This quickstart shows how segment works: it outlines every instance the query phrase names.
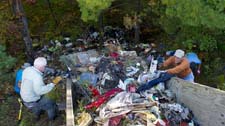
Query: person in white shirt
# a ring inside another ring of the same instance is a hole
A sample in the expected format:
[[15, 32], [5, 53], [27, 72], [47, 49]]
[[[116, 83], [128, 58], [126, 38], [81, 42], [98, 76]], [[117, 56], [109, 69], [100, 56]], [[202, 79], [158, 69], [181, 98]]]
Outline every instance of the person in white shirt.
[[[55, 119], [57, 110], [57, 106], [55, 102], [43, 96], [52, 90], [56, 84], [52, 83], [45, 85], [43, 81], [43, 73], [47, 64], [47, 62], [46, 58], [42, 57], [39, 57], [35, 59], [34, 64], [33, 66], [26, 68], [23, 72], [22, 78], [21, 89], [20, 94], [24, 104], [29, 109], [34, 113], [36, 118], [39, 119], [42, 110], [43, 111], [47, 111], [49, 119], [51, 120]], [[58, 83], [57, 81], [56, 85]]]

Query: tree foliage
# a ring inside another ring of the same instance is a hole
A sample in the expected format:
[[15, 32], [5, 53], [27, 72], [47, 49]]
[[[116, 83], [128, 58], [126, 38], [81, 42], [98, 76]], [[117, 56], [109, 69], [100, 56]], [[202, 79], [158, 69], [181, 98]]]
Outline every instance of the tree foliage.
[[76, 0], [78, 1], [81, 13], [81, 16], [82, 20], [86, 22], [91, 21], [95, 21], [95, 22], [97, 21], [100, 14], [102, 10], [106, 9], [106, 8], [110, 7], [111, 3], [115, 0]]
[[72, 1], [66, 0], [68, 1], [62, 0], [39, 0], [33, 5], [31, 5], [25, 2], [24, 4], [24, 8], [29, 22], [29, 26], [31, 34], [31, 36], [37, 36], [39, 37], [41, 42], [39, 43], [44, 43], [49, 41], [51, 39], [60, 39], [62, 34], [67, 33], [73, 38], [78, 37], [81, 32], [84, 26], [84, 25], [80, 18], [80, 14], [78, 4], [76, 1]]
[[225, 26], [225, 12], [224, 14], [225, 6], [225, 0], [164, 0], [158, 1], [154, 0], [150, 0], [149, 4], [151, 7], [153, 12], [159, 16], [158, 21], [160, 26], [164, 29], [167, 34], [173, 38], [172, 41], [177, 42], [175, 43], [180, 43], [182, 49], [182, 45], [187, 49], [191, 50], [193, 46], [197, 46], [201, 51], [212, 51], [218, 48], [218, 43], [224, 40], [224, 32]]
[[5, 83], [3, 82], [8, 81], [9, 77], [10, 77], [12, 72], [12, 68], [14, 67], [16, 60], [16, 59], [8, 55], [7, 54], [5, 51], [5, 47], [1, 45], [0, 46], [0, 62], [1, 60], [0, 65], [0, 83]]
[[16, 25], [14, 24], [13, 23], [11, 19], [12, 19], [12, 14], [9, 6], [6, 1], [0, 1], [0, 23], [1, 21], [0, 26], [0, 44], [6, 44], [8, 39], [12, 39], [18, 37], [19, 33]]
[[172, 17], [178, 18], [183, 25], [196, 26], [194, 27], [202, 26], [207, 28], [216, 29], [224, 29], [225, 27], [225, 15], [224, 11], [225, 7], [225, 1], [223, 0], [162, 0], [162, 4], [166, 6], [166, 12], [165, 12], [167, 16]]

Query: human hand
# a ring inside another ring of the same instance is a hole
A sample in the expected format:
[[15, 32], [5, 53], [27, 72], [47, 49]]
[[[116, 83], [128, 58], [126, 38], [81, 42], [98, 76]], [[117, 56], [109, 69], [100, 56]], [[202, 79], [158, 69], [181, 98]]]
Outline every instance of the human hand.
[[158, 65], [158, 69], [162, 69], [163, 67], [163, 63], [159, 63]]
[[201, 73], [200, 70], [197, 70], [197, 74], [199, 75]]
[[166, 69], [165, 71], [164, 69], [164, 73], [170, 73], [170, 69]]

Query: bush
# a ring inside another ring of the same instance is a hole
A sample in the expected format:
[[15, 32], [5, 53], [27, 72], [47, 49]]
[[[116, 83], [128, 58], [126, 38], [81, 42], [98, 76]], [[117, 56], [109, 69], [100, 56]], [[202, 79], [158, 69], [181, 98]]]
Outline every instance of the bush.
[[5, 88], [2, 88], [6, 86], [4, 84], [7, 82], [12, 82], [13, 80], [12, 81], [13, 75], [13, 68], [16, 62], [16, 59], [6, 54], [5, 49], [5, 47], [1, 45], [0, 46], [0, 62], [1, 60], [0, 65], [0, 84], [1, 82], [0, 88], [1, 90]]

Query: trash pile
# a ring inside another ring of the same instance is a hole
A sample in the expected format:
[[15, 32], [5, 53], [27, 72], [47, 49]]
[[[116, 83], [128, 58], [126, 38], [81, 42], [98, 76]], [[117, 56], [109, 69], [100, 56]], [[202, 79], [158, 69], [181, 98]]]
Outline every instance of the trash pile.
[[153, 54], [149, 61], [137, 55], [136, 51], [122, 51], [118, 42], [112, 39], [111, 41], [104, 43], [105, 47], [110, 52], [106, 53], [98, 53], [101, 51], [91, 50], [61, 56], [60, 60], [65, 63], [68, 68], [71, 72], [71, 76], [73, 84], [73, 98], [74, 108], [77, 108], [76, 112], [76, 125], [81, 126], [95, 125], [98, 126], [121, 126], [119, 125], [128, 126], [136, 125], [141, 126], [154, 126], [152, 125], [161, 126], [192, 126], [196, 125], [193, 119], [193, 115], [191, 111], [183, 105], [176, 103], [176, 99], [175, 94], [166, 88], [166, 83], [162, 82], [158, 83], [156, 86], [148, 88], [143, 88], [143, 85], [162, 76], [167, 76], [164, 71], [156, 71], [159, 59], [155, 60]]
[[[73, 83], [73, 100], [76, 116], [76, 125], [81, 126], [85, 126], [92, 125], [96, 126], [100, 125], [107, 126], [130, 126], [134, 125], [143, 126], [176, 126], [180, 125], [185, 126], [192, 126], [197, 125], [194, 120], [192, 112], [183, 105], [176, 103], [176, 98], [174, 93], [167, 89], [165, 82], [159, 81], [156, 79], [163, 76], [163, 81], [167, 81], [172, 76], [168, 76], [164, 71], [157, 70], [157, 64], [161, 64], [164, 60], [164, 57], [159, 54], [155, 49], [156, 45], [152, 43], [148, 44], [141, 43], [132, 47], [128, 44], [124, 38], [124, 32], [118, 28], [105, 27], [103, 37], [104, 43], [103, 43], [99, 43], [100, 38], [99, 37], [100, 34], [93, 29], [84, 37], [76, 40], [76, 44], [68, 37], [64, 37], [63, 41], [53, 40], [51, 41], [40, 50], [38, 55], [46, 56], [52, 68], [47, 68], [45, 74], [47, 76], [53, 77], [60, 76], [64, 78], [71, 78]], [[55, 61], [59, 60], [64, 63], [66, 67], [66, 70], [62, 70], [64, 66], [57, 66]], [[146, 84], [153, 80], [156, 84], [150, 86]], [[99, 47], [102, 44], [103, 48]]]

